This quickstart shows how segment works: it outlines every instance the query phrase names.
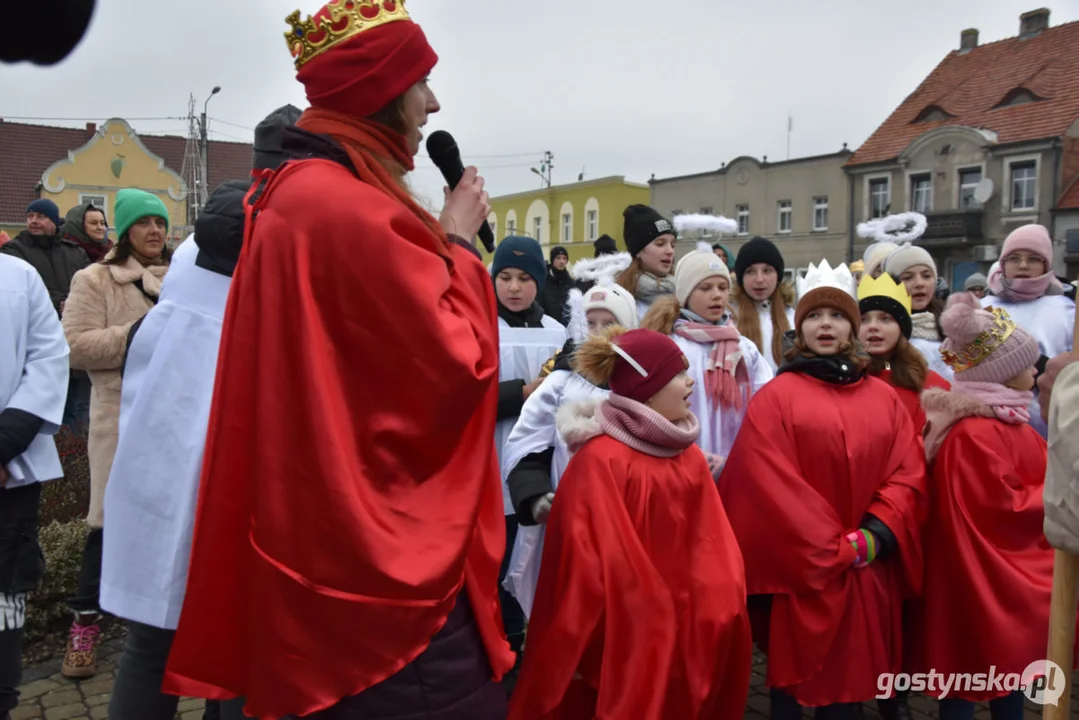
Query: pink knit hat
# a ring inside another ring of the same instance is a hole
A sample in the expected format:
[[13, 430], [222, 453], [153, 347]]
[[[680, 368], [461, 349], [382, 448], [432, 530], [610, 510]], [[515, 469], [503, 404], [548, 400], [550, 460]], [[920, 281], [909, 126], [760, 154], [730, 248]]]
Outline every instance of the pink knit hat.
[[1006, 258], [1014, 252], [1024, 250], [1035, 254], [1042, 258], [1050, 267], [1053, 262], [1053, 251], [1052, 242], [1047, 228], [1038, 224], [1029, 224], [1020, 227], [1010, 233], [1004, 242], [1000, 258]]
[[978, 299], [971, 293], [952, 294], [940, 321], [946, 337], [940, 348], [944, 360], [955, 372], [955, 379], [959, 381], [1003, 384], [1028, 369], [1033, 368], [1040, 355], [1039, 347], [1034, 338], [1014, 323], [1006, 311], [999, 308], [982, 308]]

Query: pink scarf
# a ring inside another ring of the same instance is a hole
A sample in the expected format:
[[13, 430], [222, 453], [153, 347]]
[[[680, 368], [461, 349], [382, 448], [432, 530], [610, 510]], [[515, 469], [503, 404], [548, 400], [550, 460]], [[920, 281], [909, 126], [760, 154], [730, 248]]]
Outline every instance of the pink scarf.
[[998, 263], [993, 269], [988, 279], [989, 288], [994, 295], [1013, 302], [1024, 302], [1036, 300], [1046, 295], [1058, 295], [1063, 294], [1063, 289], [1059, 281], [1051, 271], [1037, 278], [1021, 278], [1005, 279], [1002, 267]]
[[715, 404], [740, 410], [743, 406], [743, 388], [746, 403], [753, 394], [747, 367], [743, 354], [739, 346], [740, 332], [732, 325], [721, 326], [682, 320], [675, 322], [674, 333], [679, 336], [702, 344], [711, 342], [712, 346], [705, 374], [705, 389]]
[[699, 423], [696, 417], [690, 413], [686, 419], [674, 424], [647, 406], [629, 398], [612, 393], [595, 411], [595, 416], [603, 432], [626, 445], [639, 451], [657, 457], [674, 457], [692, 445], [699, 437]]
[[1030, 419], [1029, 406], [1033, 397], [1033, 392], [1015, 390], [996, 383], [980, 382], [970, 382], [955, 380], [950, 391], [935, 389], [923, 391], [922, 404], [926, 414], [927, 422], [924, 430], [926, 455], [929, 462], [933, 461], [945, 438], [955, 424], [966, 417], [980, 417], [995, 418], [1005, 423], [1018, 425], [1028, 423]]

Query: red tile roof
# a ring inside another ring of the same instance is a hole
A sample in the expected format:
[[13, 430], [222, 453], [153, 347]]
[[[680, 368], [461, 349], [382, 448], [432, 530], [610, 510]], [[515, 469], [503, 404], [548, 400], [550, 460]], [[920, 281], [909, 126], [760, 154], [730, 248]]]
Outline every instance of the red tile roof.
[[[78, 149], [90, 140], [92, 133], [88, 128], [68, 128], [8, 122], [0, 119], [0, 223], [21, 224], [25, 219], [25, 210], [28, 204], [38, 197], [37, 188], [45, 171], [55, 162], [65, 157], [68, 151]], [[252, 162], [252, 144], [210, 141], [208, 152], [208, 170], [211, 189], [226, 180], [248, 177]], [[182, 170], [187, 138], [176, 136], [138, 135], [149, 151], [164, 159], [167, 167], [179, 174]], [[62, 216], [69, 208], [60, 208]]]
[[1065, 191], [1060, 198], [1055, 209], [1079, 210], [1079, 177], [1077, 177]]
[[[847, 166], [887, 161], [897, 157], [908, 144], [926, 131], [946, 125], [959, 125], [994, 131], [1002, 144], [1061, 136], [1079, 115], [1079, 21], [1048, 28], [1036, 36], [1025, 39], [1016, 37], [980, 46], [968, 52], [952, 51], [853, 155]], [[997, 107], [1010, 93], [1021, 88], [1044, 100], [1011, 106]], [[929, 106], [938, 106], [952, 118], [911, 124]]]

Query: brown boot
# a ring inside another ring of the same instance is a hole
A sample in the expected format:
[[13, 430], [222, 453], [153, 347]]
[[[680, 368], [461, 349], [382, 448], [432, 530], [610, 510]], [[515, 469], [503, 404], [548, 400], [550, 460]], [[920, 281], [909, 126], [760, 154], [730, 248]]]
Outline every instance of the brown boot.
[[97, 664], [96, 647], [100, 634], [98, 622], [101, 616], [94, 614], [81, 616], [77, 615], [71, 627], [61, 672], [64, 677], [76, 679], [93, 677], [97, 672]]

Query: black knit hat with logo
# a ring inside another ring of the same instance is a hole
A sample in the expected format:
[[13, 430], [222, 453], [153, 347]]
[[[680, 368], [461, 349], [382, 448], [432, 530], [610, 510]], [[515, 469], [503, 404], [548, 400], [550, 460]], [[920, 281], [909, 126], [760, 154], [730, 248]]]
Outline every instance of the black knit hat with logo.
[[623, 235], [627, 249], [632, 257], [636, 257], [643, 249], [658, 237], [668, 234], [674, 235], [674, 228], [669, 221], [652, 208], [641, 204], [635, 204], [627, 207], [624, 211], [624, 231]]

